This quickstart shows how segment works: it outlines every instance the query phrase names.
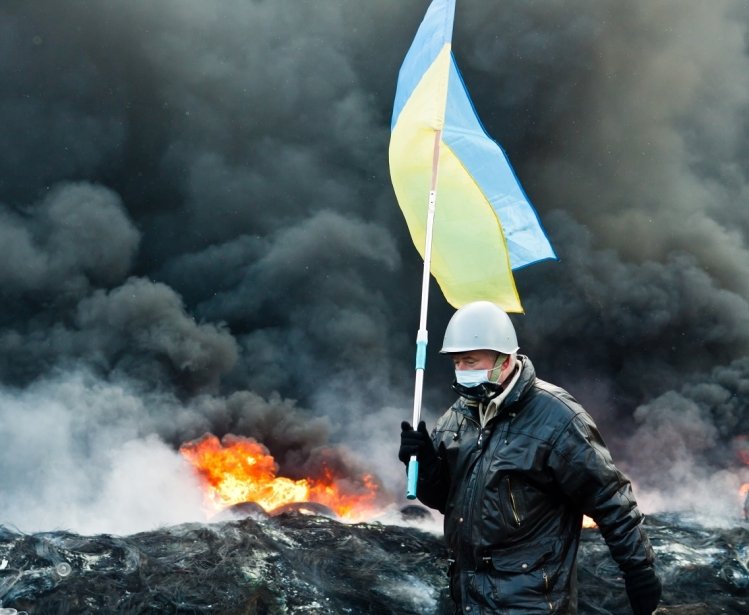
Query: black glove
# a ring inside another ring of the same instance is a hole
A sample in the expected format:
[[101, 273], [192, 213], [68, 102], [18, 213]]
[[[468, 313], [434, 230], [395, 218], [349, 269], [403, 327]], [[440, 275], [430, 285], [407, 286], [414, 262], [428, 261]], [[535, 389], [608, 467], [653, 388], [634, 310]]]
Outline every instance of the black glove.
[[662, 587], [660, 580], [652, 567], [648, 566], [647, 567], [629, 571], [624, 574], [625, 584], [626, 590], [634, 615], [651, 615], [658, 605], [661, 597]]
[[408, 422], [404, 421], [401, 425], [401, 443], [398, 455], [399, 459], [407, 466], [411, 457], [415, 455], [420, 463], [426, 465], [430, 464], [436, 460], [437, 455], [432, 441], [427, 429], [424, 421], [420, 422], [416, 431]]

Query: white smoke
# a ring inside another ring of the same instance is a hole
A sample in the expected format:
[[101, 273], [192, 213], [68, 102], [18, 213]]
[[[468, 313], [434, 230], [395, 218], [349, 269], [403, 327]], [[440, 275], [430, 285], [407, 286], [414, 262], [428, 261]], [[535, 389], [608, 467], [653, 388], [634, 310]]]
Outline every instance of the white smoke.
[[190, 466], [176, 451], [154, 435], [153, 415], [157, 413], [176, 414], [179, 407], [175, 401], [142, 394], [133, 388], [104, 382], [84, 372], [71, 372], [37, 382], [21, 391], [4, 387], [0, 392], [0, 465], [3, 469], [0, 506], [0, 523], [28, 532], [58, 529], [87, 533], [128, 533], [188, 521], [206, 521], [205, 513], [201, 507], [202, 490]]

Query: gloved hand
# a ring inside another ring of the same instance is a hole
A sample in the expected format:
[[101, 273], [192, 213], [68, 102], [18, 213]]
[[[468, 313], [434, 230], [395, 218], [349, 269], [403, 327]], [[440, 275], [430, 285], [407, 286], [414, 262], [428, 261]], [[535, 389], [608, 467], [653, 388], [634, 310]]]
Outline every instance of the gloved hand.
[[634, 615], [651, 615], [658, 605], [661, 597], [662, 587], [660, 580], [652, 567], [648, 566], [647, 567], [629, 571], [624, 574], [626, 592], [627, 592]]
[[401, 443], [398, 455], [399, 459], [408, 466], [411, 456], [415, 455], [420, 464], [428, 465], [435, 461], [437, 456], [433, 443], [427, 429], [424, 421], [420, 421], [416, 431], [408, 422], [404, 421], [401, 425]]

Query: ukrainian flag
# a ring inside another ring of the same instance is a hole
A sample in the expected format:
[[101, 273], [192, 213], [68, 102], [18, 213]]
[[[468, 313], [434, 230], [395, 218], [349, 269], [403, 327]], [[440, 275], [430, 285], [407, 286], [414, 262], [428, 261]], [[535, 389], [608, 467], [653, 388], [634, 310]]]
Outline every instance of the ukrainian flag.
[[557, 259], [548, 239], [503, 150], [486, 133], [473, 107], [451, 51], [455, 0], [433, 0], [400, 69], [393, 111], [389, 152], [391, 180], [414, 243], [424, 259], [427, 239], [426, 227], [430, 189], [436, 194], [430, 268], [448, 302], [456, 308], [475, 300], [489, 300], [512, 312], [523, 312], [512, 271], [544, 259]]

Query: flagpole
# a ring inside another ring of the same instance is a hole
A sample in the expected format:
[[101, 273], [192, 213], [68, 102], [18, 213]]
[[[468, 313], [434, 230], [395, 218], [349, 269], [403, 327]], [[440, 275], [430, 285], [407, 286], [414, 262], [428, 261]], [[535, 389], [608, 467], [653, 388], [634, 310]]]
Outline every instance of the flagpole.
[[[508, 311], [523, 312], [512, 271], [536, 262], [557, 257], [502, 148], [486, 134], [463, 83], [451, 52], [456, 0], [432, 0], [399, 72], [392, 117], [389, 156], [393, 187], [417, 249], [421, 252], [424, 241], [424, 265], [419, 326], [416, 338], [416, 366], [412, 428], [417, 429], [420, 422], [428, 333], [427, 328], [428, 295], [430, 279], [433, 274], [447, 300], [455, 309], [479, 297], [491, 300]], [[440, 187], [440, 215], [450, 219], [465, 218], [466, 225], [439, 225], [434, 243], [435, 269], [431, 269], [439, 165], [446, 176]], [[416, 498], [419, 461], [413, 456], [408, 460], [407, 499]], [[433, 135], [431, 180], [427, 213], [423, 209], [429, 166], [429, 138]], [[443, 138], [452, 155], [440, 161], [440, 149]], [[485, 268], [478, 280], [472, 267], [478, 263]]]
[[[421, 301], [419, 325], [416, 341], [416, 366], [413, 417], [412, 425], [416, 430], [420, 421], [423, 392], [423, 384], [426, 359], [426, 350], [428, 341], [427, 320], [433, 230], [436, 205], [436, 196], [441, 137], [442, 130], [437, 130], [435, 134], [432, 167], [432, 173], [428, 204], [421, 295]], [[407, 490], [406, 499], [416, 499], [418, 472], [418, 461], [415, 455], [409, 459], [408, 469]]]

